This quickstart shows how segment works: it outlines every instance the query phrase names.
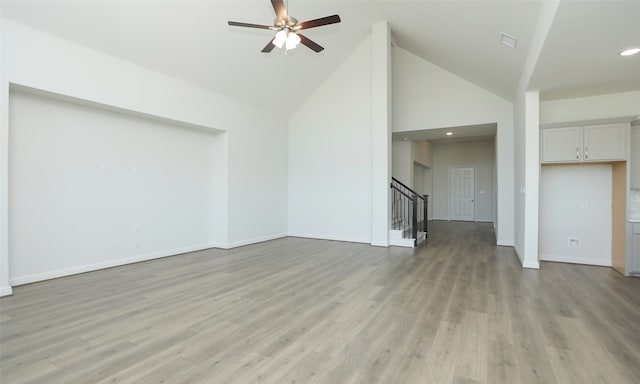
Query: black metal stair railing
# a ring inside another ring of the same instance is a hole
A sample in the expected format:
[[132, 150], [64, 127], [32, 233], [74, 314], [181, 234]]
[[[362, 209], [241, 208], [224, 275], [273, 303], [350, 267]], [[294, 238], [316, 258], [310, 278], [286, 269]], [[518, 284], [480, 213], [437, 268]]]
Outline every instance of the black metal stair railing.
[[424, 232], [426, 240], [428, 231], [427, 220], [427, 211], [428, 195], [420, 195], [416, 192], [398, 180], [392, 177], [391, 187], [392, 191], [392, 229], [397, 230], [402, 230], [403, 238], [412, 238], [417, 245], [418, 232]]

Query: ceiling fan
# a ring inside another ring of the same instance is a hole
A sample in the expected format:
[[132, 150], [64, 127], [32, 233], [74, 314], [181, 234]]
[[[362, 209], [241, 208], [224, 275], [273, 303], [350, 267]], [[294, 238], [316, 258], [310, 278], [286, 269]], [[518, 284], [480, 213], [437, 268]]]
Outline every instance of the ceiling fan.
[[268, 29], [277, 32], [273, 39], [263, 48], [261, 52], [268, 53], [272, 51], [274, 47], [282, 48], [284, 46], [286, 50], [294, 49], [300, 43], [301, 43], [316, 52], [321, 52], [324, 48], [298, 32], [302, 30], [341, 22], [339, 15], [334, 15], [308, 21], [300, 22], [295, 18], [288, 15], [287, 7], [285, 5], [284, 0], [271, 0], [276, 16], [273, 26], [255, 24], [239, 22], [228, 21], [228, 25], [233, 26], [245, 27], [263, 29]]

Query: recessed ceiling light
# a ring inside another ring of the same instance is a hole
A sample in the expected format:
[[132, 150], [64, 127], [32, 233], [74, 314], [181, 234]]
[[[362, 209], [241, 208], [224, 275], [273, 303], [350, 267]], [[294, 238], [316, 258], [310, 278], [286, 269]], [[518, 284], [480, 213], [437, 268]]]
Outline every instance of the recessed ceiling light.
[[516, 48], [517, 43], [518, 39], [517, 38], [512, 36], [505, 33], [501, 33], [501, 41], [503, 44], [508, 46], [512, 48]]
[[634, 55], [640, 52], [640, 48], [630, 48], [632, 49], [628, 49], [620, 53], [621, 56], [629, 56]]
[[405, 141], [406, 141], [409, 139], [406, 137], [402, 139]]
[[446, 132], [446, 135], [449, 136], [453, 135], [453, 132]]

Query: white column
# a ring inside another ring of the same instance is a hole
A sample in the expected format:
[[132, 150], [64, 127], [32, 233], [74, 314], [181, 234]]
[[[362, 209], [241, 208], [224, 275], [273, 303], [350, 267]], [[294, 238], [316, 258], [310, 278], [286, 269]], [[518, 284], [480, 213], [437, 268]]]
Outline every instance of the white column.
[[524, 157], [519, 159], [521, 163], [516, 165], [517, 171], [525, 172], [519, 186], [520, 192], [518, 203], [522, 204], [518, 214], [516, 225], [518, 229], [516, 244], [516, 250], [521, 242], [522, 248], [519, 256], [524, 268], [539, 268], [538, 246], [539, 212], [539, 184], [540, 174], [539, 151], [539, 90], [529, 90], [529, 85], [535, 71], [538, 61], [559, 6], [560, 0], [551, 0], [543, 3], [536, 25], [518, 88], [518, 94], [520, 102], [517, 106], [518, 112], [515, 117], [515, 129], [519, 130], [520, 142], [515, 142], [515, 149], [524, 151]]
[[[0, 297], [12, 294], [12, 289], [9, 283], [8, 233], [8, 153], [9, 147], [8, 143], [9, 135], [9, 86], [4, 59], [4, 52], [0, 48], [0, 66], [1, 70], [0, 77]], [[2, 29], [1, 20], [0, 22], [0, 30]]]
[[372, 124], [371, 128], [372, 136], [372, 240], [371, 244], [375, 246], [389, 246], [390, 201], [391, 159], [391, 124], [392, 112], [391, 95], [392, 91], [391, 84], [391, 35], [387, 21], [372, 25]]
[[539, 150], [539, 91], [527, 91], [525, 95], [525, 183], [526, 187], [524, 205], [524, 252], [522, 264], [524, 268], [539, 268], [538, 246], [539, 218], [539, 185], [540, 173]]

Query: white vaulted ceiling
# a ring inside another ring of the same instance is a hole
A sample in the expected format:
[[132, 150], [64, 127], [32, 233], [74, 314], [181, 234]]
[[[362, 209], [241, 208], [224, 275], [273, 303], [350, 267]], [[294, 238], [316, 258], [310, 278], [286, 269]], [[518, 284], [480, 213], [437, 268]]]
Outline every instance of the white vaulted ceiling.
[[[289, 14], [303, 21], [338, 13], [343, 23], [307, 30], [305, 35], [326, 48], [319, 55], [302, 46], [286, 54], [277, 49], [268, 55], [260, 52], [273, 35], [271, 31], [227, 26], [227, 20], [272, 25], [274, 14], [269, 0], [231, 1], [3, 1], [1, 6], [2, 17], [157, 71], [287, 114], [292, 113], [370, 33], [372, 24], [384, 20], [389, 22], [395, 44], [505, 99], [514, 100], [541, 7], [542, 1], [328, 1], [290, 0]], [[540, 89], [542, 98], [589, 95], [640, 89], [640, 57], [620, 58], [617, 53], [629, 45], [640, 45], [640, 23], [633, 19], [640, 14], [640, 1], [567, 1], [561, 2], [533, 76], [530, 88]], [[512, 49], [499, 43], [500, 32], [519, 37], [517, 48]]]

